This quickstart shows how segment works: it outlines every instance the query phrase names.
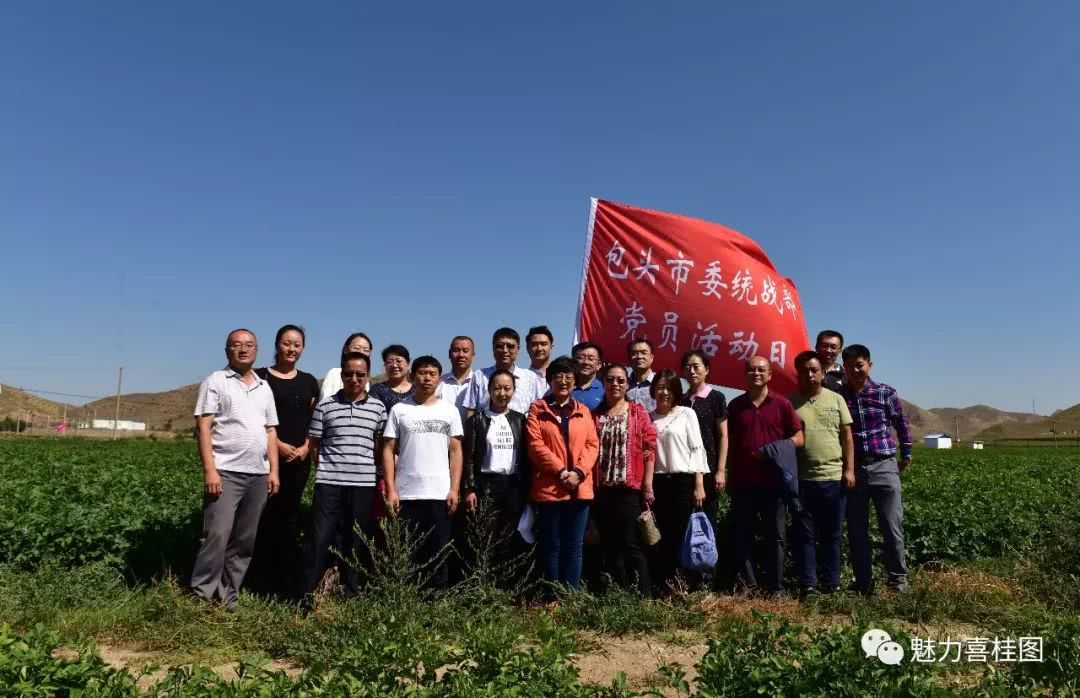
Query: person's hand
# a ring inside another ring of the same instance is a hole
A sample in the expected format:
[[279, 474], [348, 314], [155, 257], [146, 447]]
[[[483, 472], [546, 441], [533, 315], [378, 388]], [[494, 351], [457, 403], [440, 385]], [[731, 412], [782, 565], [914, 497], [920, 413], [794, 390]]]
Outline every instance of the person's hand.
[[296, 448], [291, 445], [280, 440], [278, 442], [278, 448], [280, 456], [287, 462], [292, 461], [295, 457]]
[[475, 510], [477, 505], [478, 499], [476, 492], [471, 492], [465, 496], [465, 507], [466, 511], [471, 512]]
[[646, 507], [646, 508], [650, 508], [655, 502], [655, 496], [651, 486], [643, 486], [642, 493], [643, 501]]
[[723, 492], [726, 488], [726, 476], [724, 472], [718, 471], [715, 476], [714, 480], [715, 488], [718, 493]]
[[901, 472], [909, 466], [912, 460], [910, 456], [909, 457], [898, 459], [898, 468], [900, 472]]
[[855, 476], [854, 472], [850, 471], [844, 471], [843, 476], [843, 484], [844, 488], [849, 490], [855, 488], [856, 482]]
[[581, 479], [576, 471], [570, 470], [564, 470], [560, 475], [560, 479], [563, 485], [569, 489], [576, 489], [580, 483]]
[[294, 459], [298, 461], [303, 461], [307, 459], [309, 454], [310, 450], [306, 443], [294, 449]]
[[216, 468], [209, 471], [204, 471], [204, 490], [206, 495], [213, 497], [217, 497], [221, 495], [222, 491], [222, 483]]
[[459, 494], [455, 491], [452, 490], [449, 494], [446, 499], [447, 510], [450, 515], [454, 514], [457, 509], [459, 501]]
[[268, 479], [268, 496], [274, 496], [280, 491], [280, 480], [278, 472], [270, 472]]
[[396, 490], [392, 490], [388, 489], [385, 497], [387, 508], [395, 514], [399, 513], [400, 507], [400, 500]]
[[701, 484], [695, 484], [694, 493], [694, 501], [695, 507], [701, 507], [705, 501], [706, 495], [703, 481]]

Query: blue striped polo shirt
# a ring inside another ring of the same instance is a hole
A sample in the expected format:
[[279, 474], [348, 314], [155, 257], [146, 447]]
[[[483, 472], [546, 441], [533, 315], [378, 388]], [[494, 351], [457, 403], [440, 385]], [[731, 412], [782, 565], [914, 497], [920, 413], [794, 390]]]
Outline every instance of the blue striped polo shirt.
[[310, 437], [320, 439], [316, 483], [344, 486], [375, 486], [377, 475], [375, 460], [375, 451], [385, 426], [388, 411], [383, 402], [369, 394], [356, 401], [349, 401], [344, 395], [342, 390], [318, 403], [314, 411], [309, 429]]

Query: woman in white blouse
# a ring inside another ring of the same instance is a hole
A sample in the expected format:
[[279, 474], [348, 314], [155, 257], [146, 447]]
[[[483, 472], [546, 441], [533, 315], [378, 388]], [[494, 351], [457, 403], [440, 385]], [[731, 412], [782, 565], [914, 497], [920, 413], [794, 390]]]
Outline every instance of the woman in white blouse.
[[[340, 366], [329, 369], [321, 384], [319, 401], [334, 395], [343, 388]], [[348, 353], [357, 352], [370, 356], [372, 348], [371, 339], [363, 332], [358, 332], [350, 335], [346, 340], [342, 349], [342, 356]]]
[[656, 410], [650, 414], [656, 433], [656, 456], [653, 483], [655, 499], [653, 509], [657, 525], [661, 533], [661, 540], [657, 547], [654, 571], [655, 588], [662, 589], [674, 578], [679, 565], [679, 554], [689, 519], [696, 507], [701, 507], [705, 499], [705, 477], [709, 472], [698, 419], [693, 409], [679, 405], [683, 395], [682, 382], [673, 370], [662, 370], [655, 375], [649, 392], [656, 402]]

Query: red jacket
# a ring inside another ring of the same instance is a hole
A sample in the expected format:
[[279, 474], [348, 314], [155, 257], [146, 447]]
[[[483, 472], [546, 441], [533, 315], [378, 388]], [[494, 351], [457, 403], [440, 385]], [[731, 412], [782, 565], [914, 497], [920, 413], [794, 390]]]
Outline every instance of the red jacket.
[[[627, 468], [625, 485], [618, 485], [634, 489], [641, 490], [646, 462], [655, 462], [656, 444], [656, 432], [648, 413], [643, 406], [635, 402], [629, 402], [627, 413]], [[593, 414], [598, 434], [601, 433], [601, 419], [606, 413], [606, 404], [602, 403]], [[597, 486], [604, 486], [606, 464], [598, 463], [597, 472]]]
[[584, 478], [575, 489], [569, 490], [560, 480], [560, 474], [567, 469], [567, 453], [558, 416], [545, 399], [532, 402], [526, 422], [526, 440], [531, 466], [530, 499], [535, 502], [550, 502], [576, 499], [593, 500], [593, 481], [599, 443], [592, 415], [584, 405], [576, 400], [572, 400], [573, 407], [568, 419], [570, 452], [572, 466], [584, 473]]

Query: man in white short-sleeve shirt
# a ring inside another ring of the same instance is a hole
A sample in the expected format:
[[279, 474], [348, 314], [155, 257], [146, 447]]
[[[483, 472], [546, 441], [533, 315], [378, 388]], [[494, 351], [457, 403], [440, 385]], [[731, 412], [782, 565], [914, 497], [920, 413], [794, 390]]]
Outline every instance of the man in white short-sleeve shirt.
[[546, 382], [541, 380], [532, 370], [515, 366], [520, 348], [520, 337], [516, 331], [508, 327], [503, 327], [495, 331], [492, 342], [495, 364], [482, 370], [473, 382], [464, 402], [467, 417], [489, 406], [488, 383], [495, 370], [500, 369], [512, 372], [515, 378], [515, 392], [510, 404], [510, 409], [527, 415], [532, 402], [542, 398], [547, 389]]
[[471, 369], [475, 353], [473, 339], [464, 335], [455, 337], [451, 342], [449, 350], [449, 358], [452, 369], [442, 374], [437, 391], [437, 397], [456, 406], [463, 420], [465, 413], [464, 401], [478, 372]]
[[229, 611], [235, 610], [239, 591], [252, 556], [259, 520], [268, 496], [275, 495], [279, 486], [276, 428], [278, 421], [273, 394], [268, 384], [252, 371], [257, 353], [257, 339], [251, 331], [239, 329], [229, 333], [226, 343], [227, 369], [211, 373], [200, 385], [195, 413], [199, 450], [204, 473], [203, 530], [191, 580], [193, 595], [208, 601], [221, 601]]
[[428, 585], [437, 589], [446, 589], [448, 578], [445, 558], [439, 558], [450, 539], [450, 518], [458, 506], [462, 464], [461, 440], [463, 432], [460, 414], [456, 408], [436, 395], [443, 366], [433, 356], [422, 356], [413, 361], [410, 378], [414, 388], [414, 395], [391, 408], [383, 436], [383, 459], [388, 503], [419, 536], [427, 535], [417, 551], [418, 563], [439, 559]]

